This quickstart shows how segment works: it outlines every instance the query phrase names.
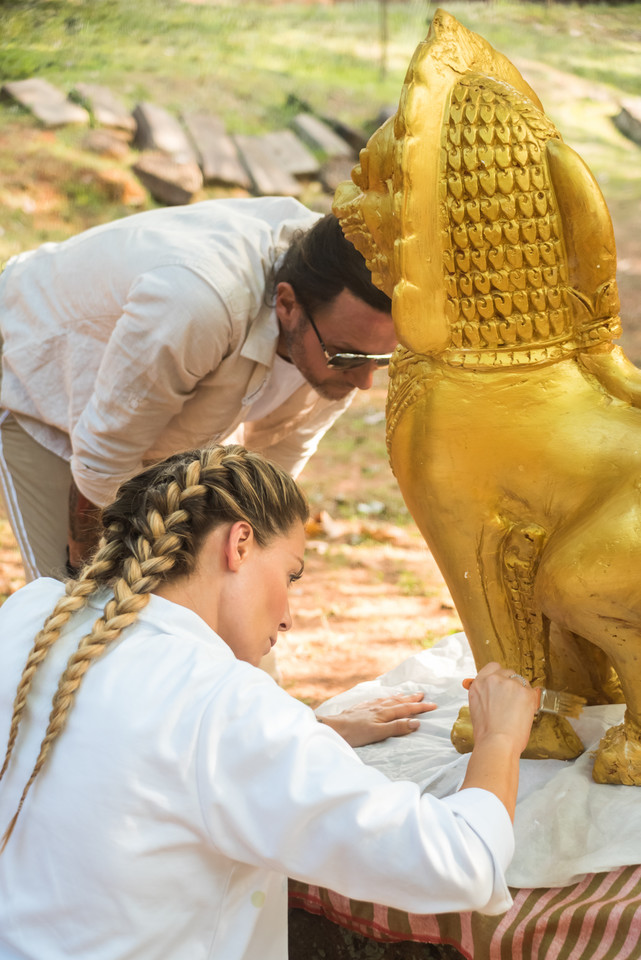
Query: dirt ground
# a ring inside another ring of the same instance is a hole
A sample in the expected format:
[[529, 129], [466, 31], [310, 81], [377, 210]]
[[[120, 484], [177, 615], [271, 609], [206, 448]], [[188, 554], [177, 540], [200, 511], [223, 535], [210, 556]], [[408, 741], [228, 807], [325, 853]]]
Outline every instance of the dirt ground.
[[309, 539], [305, 575], [297, 585], [293, 596], [294, 626], [289, 633], [281, 637], [277, 649], [285, 688], [312, 706], [364, 680], [372, 679], [425, 648], [441, 637], [462, 629], [449, 592], [431, 555], [417, 531], [369, 521], [365, 524], [350, 522], [339, 523], [331, 538]]

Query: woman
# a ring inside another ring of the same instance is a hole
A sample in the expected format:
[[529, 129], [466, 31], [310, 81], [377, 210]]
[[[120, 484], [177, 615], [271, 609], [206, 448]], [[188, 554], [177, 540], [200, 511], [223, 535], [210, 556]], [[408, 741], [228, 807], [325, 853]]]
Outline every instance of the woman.
[[235, 445], [177, 455], [125, 483], [103, 515], [104, 534], [94, 558], [65, 589], [54, 580], [37, 580], [10, 598], [0, 610], [0, 716], [9, 734], [0, 787], [0, 817], [8, 826], [0, 862], [0, 957], [93, 958], [267, 960], [286, 957], [287, 876], [333, 888], [346, 895], [418, 912], [478, 909], [493, 913], [505, 910], [511, 902], [503, 874], [514, 848], [511, 824], [518, 780], [518, 758], [528, 738], [537, 697], [495, 664], [482, 669], [469, 694], [476, 742], [461, 792], [442, 800], [420, 795], [416, 784], [391, 781], [362, 763], [343, 740], [255, 666], [291, 623], [287, 588], [302, 574], [306, 504], [293, 479], [264, 459]]

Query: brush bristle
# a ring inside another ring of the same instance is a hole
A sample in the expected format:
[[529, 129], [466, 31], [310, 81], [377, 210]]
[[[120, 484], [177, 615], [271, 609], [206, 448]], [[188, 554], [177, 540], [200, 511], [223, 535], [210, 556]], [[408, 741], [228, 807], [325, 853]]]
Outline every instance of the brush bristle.
[[543, 712], [554, 713], [561, 716], [566, 716], [575, 718], [580, 715], [586, 702], [585, 698], [565, 692], [560, 692], [543, 689], [541, 692], [541, 699], [539, 707], [539, 712]]

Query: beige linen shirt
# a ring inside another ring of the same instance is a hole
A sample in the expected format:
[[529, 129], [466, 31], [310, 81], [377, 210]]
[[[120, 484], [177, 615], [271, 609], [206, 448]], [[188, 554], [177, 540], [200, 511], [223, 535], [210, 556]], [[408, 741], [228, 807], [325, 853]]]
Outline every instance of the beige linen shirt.
[[[308, 229], [319, 217], [290, 197], [205, 201], [188, 206], [150, 211], [92, 229], [60, 244], [48, 244], [10, 260], [0, 280], [0, 324], [4, 341], [1, 401], [34, 439], [69, 462], [80, 492], [100, 506], [110, 501], [118, 485], [149, 461], [228, 437], [239, 426], [268, 383], [280, 331], [267, 287], [271, 266], [287, 248], [296, 230]], [[267, 416], [244, 425], [244, 444], [269, 456], [294, 475], [298, 475], [328, 428], [352, 400], [327, 401], [305, 383]]]

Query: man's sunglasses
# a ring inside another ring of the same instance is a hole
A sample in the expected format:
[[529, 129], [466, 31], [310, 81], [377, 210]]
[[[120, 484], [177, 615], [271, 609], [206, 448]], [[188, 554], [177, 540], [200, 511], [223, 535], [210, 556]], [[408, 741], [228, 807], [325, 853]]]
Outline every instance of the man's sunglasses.
[[384, 367], [389, 364], [392, 354], [341, 353], [329, 354], [323, 340], [311, 315], [306, 310], [304, 312], [315, 333], [323, 352], [328, 367], [333, 369], [346, 370], [358, 367], [368, 363], [373, 363], [378, 367]]

